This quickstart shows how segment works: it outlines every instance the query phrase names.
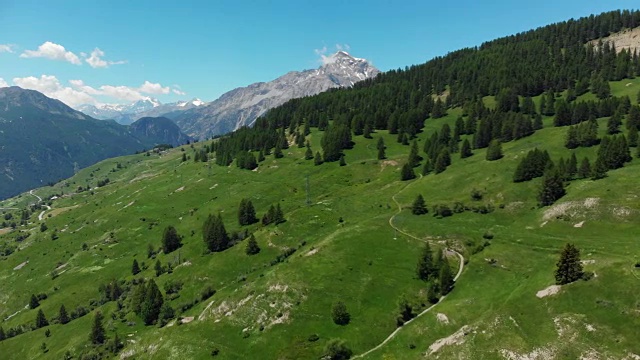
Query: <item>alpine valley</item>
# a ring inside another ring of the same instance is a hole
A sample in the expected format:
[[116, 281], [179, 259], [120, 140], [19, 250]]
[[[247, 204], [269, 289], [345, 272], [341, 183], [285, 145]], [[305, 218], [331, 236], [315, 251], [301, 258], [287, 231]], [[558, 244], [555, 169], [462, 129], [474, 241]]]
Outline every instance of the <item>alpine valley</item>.
[[[619, 10], [556, 23], [444, 54], [424, 63], [379, 73], [369, 62], [338, 51], [318, 69], [289, 73], [275, 80], [230, 91], [215, 101], [151, 113], [163, 106], [150, 99], [128, 118], [129, 126], [93, 118], [96, 109], [83, 114], [36, 92], [13, 87], [0, 89], [0, 156], [4, 195], [20, 194], [0, 201], [0, 358], [18, 359], [640, 359], [640, 181], [640, 57], [637, 52], [640, 11]], [[119, 118], [119, 108], [105, 118]]]

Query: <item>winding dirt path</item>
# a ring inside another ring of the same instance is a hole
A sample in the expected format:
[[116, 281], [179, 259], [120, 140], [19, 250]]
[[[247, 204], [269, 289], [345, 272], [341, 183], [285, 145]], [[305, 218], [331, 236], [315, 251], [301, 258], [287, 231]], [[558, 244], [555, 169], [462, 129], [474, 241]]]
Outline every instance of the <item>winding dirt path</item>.
[[[45, 204], [42, 205], [48, 209], [42, 211], [38, 216], [38, 220], [41, 221], [43, 220], [45, 212], [52, 209], [51, 208], [51, 207]], [[40, 203], [43, 201], [42, 198], [34, 193], [33, 194], [33, 190], [31, 190], [30, 189], [29, 194], [37, 198], [38, 199], [38, 203]]]
[[[438, 303], [432, 305], [424, 310], [415, 317], [403, 324], [403, 326], [397, 328], [385, 339], [377, 346], [361, 354], [355, 356], [352, 358], [362, 358], [382, 347], [390, 341], [404, 328], [414, 321], [430, 311], [444, 300], [447, 296], [446, 294], [439, 299]], [[392, 198], [398, 208], [397, 212], [389, 219], [389, 225], [396, 231], [415, 240], [422, 241], [429, 241], [417, 237], [400, 229], [393, 224], [395, 217], [402, 212], [401, 204], [397, 201], [396, 196], [413, 184], [419, 181], [414, 181], [403, 188], [393, 195]], [[464, 266], [464, 258], [462, 254], [453, 249], [445, 249], [445, 255], [454, 254], [459, 257], [459, 268], [457, 273], [454, 278], [454, 282], [456, 282], [463, 272]], [[420, 179], [423, 177], [420, 174]]]

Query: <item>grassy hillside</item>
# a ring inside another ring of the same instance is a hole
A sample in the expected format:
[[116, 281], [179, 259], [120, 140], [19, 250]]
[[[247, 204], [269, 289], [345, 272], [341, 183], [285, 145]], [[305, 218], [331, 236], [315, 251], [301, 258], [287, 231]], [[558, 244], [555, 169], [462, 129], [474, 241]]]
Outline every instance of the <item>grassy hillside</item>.
[[[34, 322], [37, 310], [25, 308], [32, 294], [46, 293], [39, 307], [51, 321], [62, 303], [70, 313], [81, 305], [92, 312], [65, 325], [56, 324], [0, 341], [0, 351], [12, 358], [61, 359], [67, 351], [76, 358], [92, 349], [87, 338], [96, 309], [104, 313], [108, 338], [117, 335], [125, 341], [120, 358], [209, 358], [216, 347], [221, 359], [254, 358], [285, 359], [320, 358], [329, 339], [342, 338], [356, 356], [376, 347], [395, 330], [400, 298], [425, 303], [425, 283], [416, 278], [415, 268], [424, 240], [439, 248], [455, 248], [465, 257], [465, 267], [452, 293], [430, 311], [404, 327], [383, 346], [365, 357], [371, 359], [411, 359], [424, 357], [493, 359], [498, 358], [621, 358], [640, 355], [637, 332], [640, 321], [639, 269], [633, 266], [639, 260], [640, 186], [635, 180], [640, 171], [638, 158], [600, 180], [573, 180], [567, 188], [567, 195], [551, 207], [537, 208], [536, 195], [541, 179], [515, 184], [511, 180], [519, 159], [535, 146], [549, 151], [552, 159], [571, 156], [564, 144], [566, 128], [553, 128], [551, 118], [545, 118], [545, 128], [524, 139], [503, 144], [504, 158], [491, 162], [485, 160], [486, 149], [474, 150], [474, 155], [462, 160], [454, 153], [452, 165], [444, 172], [402, 183], [399, 173], [410, 149], [382, 130], [370, 139], [354, 136], [355, 148], [346, 151], [346, 167], [333, 162], [314, 167], [313, 160], [304, 160], [304, 148], [289, 147], [280, 160], [268, 155], [255, 172], [193, 161], [194, 151], [205, 145], [201, 143], [147, 156], [140, 154], [103, 161], [54, 186], [33, 191], [42, 198], [65, 194], [51, 202], [52, 210], [35, 210], [26, 226], [0, 230], [0, 240], [19, 249], [0, 261], [0, 317], [3, 330]], [[132, 280], [131, 267], [134, 259], [147, 268], [134, 278], [154, 278], [164, 295], [167, 282], [183, 282], [178, 298], [168, 301], [183, 321], [173, 321], [163, 328], [144, 325], [139, 316], [119, 312], [115, 301], [98, 306], [99, 286], [113, 279]], [[221, 253], [206, 254], [201, 228], [207, 216], [220, 212], [228, 231], [248, 230], [254, 233], [262, 252], [251, 257], [245, 254], [246, 240]], [[556, 295], [538, 298], [535, 293], [554, 284], [554, 269], [561, 248], [569, 241], [581, 248], [586, 271], [595, 273], [592, 279], [563, 286]], [[410, 207], [417, 194], [422, 194], [429, 205], [459, 201], [467, 205], [492, 204], [496, 210], [485, 215], [468, 211], [445, 218], [411, 215]], [[271, 204], [280, 203], [287, 221], [278, 225], [240, 227], [236, 219], [240, 199], [251, 198], [260, 218]], [[163, 229], [172, 224], [184, 238], [181, 250], [147, 259], [148, 246], [158, 249]], [[453, 108], [445, 118], [427, 120], [418, 147], [445, 122], [453, 124], [461, 110]], [[344, 301], [352, 319], [346, 327], [333, 324], [330, 309], [336, 301]], [[0, 207], [22, 209], [38, 199], [25, 194], [0, 203]], [[639, 80], [611, 84], [614, 96], [623, 91], [638, 94]], [[155, 276], [154, 263], [174, 263], [173, 273]], [[377, 160], [376, 141], [383, 136], [387, 147], [387, 160]], [[314, 152], [320, 149], [321, 133], [314, 129], [309, 137]], [[596, 147], [575, 149], [577, 157], [595, 157]], [[201, 302], [201, 291], [210, 285], [217, 293]], [[273, 261], [289, 247], [297, 250], [282, 262]], [[483, 193], [482, 201], [472, 201], [469, 196], [475, 188]], [[489, 232], [493, 237], [485, 248], [477, 253]], [[97, 180], [110, 179], [108, 185], [96, 188]], [[450, 253], [452, 268], [458, 269], [457, 257]], [[307, 175], [311, 206], [306, 204]], [[76, 193], [78, 188], [89, 185], [93, 190]], [[16, 244], [20, 232], [31, 235]], [[606, 119], [600, 119], [600, 129], [604, 134]], [[4, 210], [18, 218], [20, 210]], [[191, 159], [182, 163], [183, 150]], [[44, 221], [48, 230], [39, 231]]]

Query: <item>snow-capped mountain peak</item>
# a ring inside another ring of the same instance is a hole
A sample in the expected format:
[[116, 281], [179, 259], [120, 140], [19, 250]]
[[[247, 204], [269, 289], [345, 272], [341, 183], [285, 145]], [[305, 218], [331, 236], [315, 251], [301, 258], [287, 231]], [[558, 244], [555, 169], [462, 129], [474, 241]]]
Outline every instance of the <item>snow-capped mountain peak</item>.
[[86, 114], [97, 119], [112, 119], [123, 124], [129, 124], [140, 118], [147, 117], [155, 117], [176, 111], [181, 111], [197, 107], [207, 103], [197, 98], [187, 101], [180, 101], [173, 103], [164, 104], [152, 97], [145, 97], [130, 104], [105, 104], [91, 105], [87, 104], [81, 105], [76, 109]]
[[372, 66], [367, 60], [354, 57], [344, 51], [339, 51], [328, 56], [323, 56], [321, 66], [315, 69], [300, 71], [292, 71], [272, 81], [256, 83], [229, 91], [216, 100], [188, 111], [177, 114], [174, 119], [184, 132], [198, 138], [207, 138], [214, 135], [223, 134], [246, 125], [251, 126], [259, 116], [263, 115], [267, 110], [280, 105], [291, 99], [313, 95], [337, 87], [350, 87], [359, 81], [374, 77], [378, 74], [379, 70]]
[[198, 106], [205, 104], [205, 102], [197, 98], [195, 98], [190, 101], [183, 101], [176, 103], [176, 106], [181, 107], [185, 107], [189, 105]]

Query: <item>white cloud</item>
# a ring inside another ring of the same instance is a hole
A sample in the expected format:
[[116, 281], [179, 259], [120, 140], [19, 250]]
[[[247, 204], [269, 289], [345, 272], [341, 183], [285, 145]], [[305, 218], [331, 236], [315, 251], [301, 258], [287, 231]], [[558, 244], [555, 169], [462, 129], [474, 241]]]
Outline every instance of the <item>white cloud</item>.
[[[315, 54], [319, 56], [318, 62], [323, 65], [327, 65], [333, 63], [337, 60], [334, 53], [327, 55], [328, 49], [326, 45], [319, 49], [314, 49]], [[347, 44], [335, 44], [335, 52], [342, 51], [349, 51], [351, 47]]]
[[[64, 86], [54, 75], [42, 75], [40, 78], [32, 76], [13, 79], [13, 84], [23, 88], [35, 90], [41, 92], [49, 97], [57, 99], [73, 107], [83, 104], [89, 104], [98, 105], [103, 103], [102, 101], [111, 103], [116, 102], [132, 102], [149, 98], [142, 93], [169, 94], [172, 89], [169, 87], [163, 87], [158, 83], [153, 83], [146, 81], [139, 87], [104, 85], [97, 87], [93, 87], [86, 84], [83, 80], [75, 79], [69, 80], [70, 86]], [[0, 79], [0, 87], [9, 86], [1, 77]], [[184, 95], [184, 93], [177, 89], [173, 89], [174, 94]]]
[[172, 91], [174, 94], [183, 96], [187, 94], [186, 93], [178, 89], [174, 89], [176, 88], [172, 89]]
[[2, 78], [0, 78], [0, 88], [7, 87], [10, 85]]
[[33, 76], [21, 78], [14, 78], [13, 83], [18, 86], [28, 89], [36, 90], [44, 94], [49, 97], [57, 99], [65, 103], [70, 106], [75, 106], [86, 103], [93, 104], [97, 102], [92, 96], [82, 91], [68, 87], [62, 86], [58, 79], [54, 76], [50, 75], [43, 75], [39, 78], [33, 77]]
[[103, 95], [109, 96], [121, 100], [131, 101], [135, 101], [147, 98], [140, 93], [140, 92], [133, 88], [125, 86], [121, 86], [101, 85], [100, 89]]
[[138, 91], [149, 94], [169, 94], [170, 90], [170, 87], [162, 87], [161, 84], [157, 83], [152, 83], [148, 81], [145, 81], [143, 85], [138, 88]]
[[76, 65], [81, 65], [82, 63], [79, 57], [72, 52], [65, 49], [64, 46], [47, 41], [39, 46], [37, 50], [27, 50], [19, 56], [22, 58], [27, 58], [42, 57], [54, 60], [66, 61]]
[[107, 61], [101, 58], [106, 54], [100, 48], [96, 48], [91, 52], [90, 57], [86, 58], [87, 55], [85, 53], [81, 53], [81, 56], [86, 57], [85, 61], [93, 68], [106, 68], [111, 65], [117, 65], [126, 63], [126, 61]]
[[325, 46], [324, 46], [320, 49], [314, 49], [315, 54], [320, 56], [326, 54], [327, 50], [326, 44]]
[[15, 52], [14, 51], [15, 45], [9, 44], [0, 44], [0, 53], [6, 52], [11, 53]]

